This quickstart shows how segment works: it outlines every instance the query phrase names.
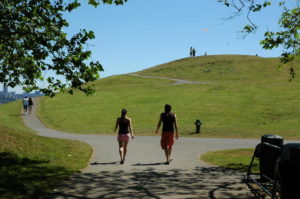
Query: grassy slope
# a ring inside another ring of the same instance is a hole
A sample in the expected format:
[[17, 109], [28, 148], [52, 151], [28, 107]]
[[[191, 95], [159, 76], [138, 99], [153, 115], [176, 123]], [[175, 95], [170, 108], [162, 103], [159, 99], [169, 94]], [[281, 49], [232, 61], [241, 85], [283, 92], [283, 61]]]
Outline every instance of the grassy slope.
[[277, 70], [278, 59], [249, 56], [237, 56], [223, 55], [221, 56], [209, 56], [183, 59], [138, 72], [140, 74], [175, 78], [199, 81], [208, 81], [212, 84], [186, 85], [171, 85], [169, 80], [149, 79], [139, 77], [117, 76], [106, 78], [96, 82], [97, 93], [93, 96], [87, 97], [79, 93], [71, 97], [66, 94], [62, 94], [52, 99], [46, 98], [42, 100], [39, 115], [45, 124], [52, 128], [75, 133], [112, 133], [115, 120], [119, 115], [121, 108], [127, 108], [129, 117], [133, 117], [133, 127], [137, 135], [145, 135], [152, 134], [156, 126], [159, 114], [163, 109], [165, 103], [173, 104], [173, 110], [177, 114], [181, 134], [187, 136], [194, 131], [194, 122], [197, 118], [203, 121], [203, 136], [216, 137], [259, 137], [263, 134], [278, 134], [286, 138], [300, 139], [299, 130], [300, 114], [299, 91], [299, 80], [289, 83], [286, 69]]
[[[226, 168], [238, 170], [245, 172], [247, 171], [252, 157], [254, 152], [254, 149], [232, 149], [234, 150], [213, 151], [202, 155], [201, 158], [204, 161], [214, 165]], [[251, 171], [257, 173], [259, 170], [259, 163], [257, 158], [255, 158], [253, 164]]]
[[137, 73], [153, 76], [171, 77], [174, 78], [199, 81], [213, 81], [231, 83], [232, 81], [237, 82], [246, 82], [251, 83], [256, 82], [258, 83], [282, 80], [288, 80], [288, 74], [284, 71], [285, 69], [278, 70], [277, 66], [280, 64], [278, 58], [265, 58], [253, 56], [239, 55], [218, 55], [216, 56], [204, 56], [192, 58], [187, 58], [178, 60], [157, 66], [139, 72]]
[[81, 169], [84, 168], [91, 155], [91, 148], [86, 144], [75, 141], [69, 141], [57, 139], [53, 139], [37, 136], [23, 124], [22, 119], [20, 114], [21, 106], [19, 101], [3, 105], [0, 105], [0, 178], [2, 179], [0, 183], [0, 198], [39, 198], [67, 177], [72, 173]]

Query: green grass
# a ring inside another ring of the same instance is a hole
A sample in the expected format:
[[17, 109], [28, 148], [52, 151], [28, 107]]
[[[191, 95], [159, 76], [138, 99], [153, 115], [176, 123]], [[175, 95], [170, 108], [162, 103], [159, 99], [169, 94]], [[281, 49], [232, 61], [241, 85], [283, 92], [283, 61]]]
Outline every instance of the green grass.
[[277, 81], [286, 80], [290, 78], [285, 66], [278, 70], [278, 66], [280, 65], [279, 59], [275, 58], [264, 58], [255, 56], [239, 55], [215, 55], [211, 56], [203, 56], [192, 58], [185, 58], [160, 65], [138, 72], [140, 74], [155, 76], [167, 77], [190, 80], [201, 81], [226, 82], [231, 81], [253, 82]]
[[77, 92], [73, 97], [67, 94], [60, 94], [54, 98], [42, 98], [38, 114], [44, 124], [52, 128], [73, 133], [92, 134], [112, 134], [115, 121], [120, 114], [122, 108], [128, 109], [128, 116], [133, 119], [133, 129], [137, 135], [152, 135], [156, 127], [159, 115], [163, 110], [163, 106], [167, 103], [171, 104], [178, 118], [179, 129], [182, 136], [197, 136], [191, 133], [195, 131], [194, 121], [199, 118], [203, 123], [201, 137], [221, 137], [258, 138], [264, 134], [277, 134], [286, 139], [300, 139], [300, 118], [299, 79], [292, 82], [288, 81], [289, 76], [285, 69], [277, 70], [278, 59], [272, 58], [263, 58], [251, 56], [223, 56], [210, 56], [182, 59], [146, 70], [137, 73], [147, 75], [169, 77], [199, 81], [209, 81], [211, 84], [179, 85], [172, 85], [170, 80], [152, 79], [122, 75], [105, 78], [95, 82], [97, 91], [95, 95], [87, 97]]
[[91, 155], [91, 148], [86, 144], [75, 141], [71, 141], [41, 137], [34, 134], [32, 130], [28, 129], [23, 123], [20, 113], [21, 109], [21, 101], [16, 102], [3, 105], [0, 105], [0, 185], [0, 198], [40, 198], [64, 180], [71, 174], [85, 167]]
[[[217, 151], [209, 152], [201, 156], [201, 160], [213, 165], [222, 167], [224, 168], [237, 170], [245, 172], [247, 171], [254, 152], [254, 149], [232, 149], [234, 150], [229, 150]], [[254, 163], [251, 172], [258, 173], [259, 169], [259, 163], [257, 159], [254, 159]]]

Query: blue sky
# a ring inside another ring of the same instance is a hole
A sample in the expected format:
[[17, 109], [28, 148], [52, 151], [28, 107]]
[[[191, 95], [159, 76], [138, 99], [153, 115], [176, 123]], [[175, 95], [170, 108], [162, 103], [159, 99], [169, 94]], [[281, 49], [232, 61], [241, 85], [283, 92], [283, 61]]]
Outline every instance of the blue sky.
[[248, 21], [243, 15], [230, 20], [224, 20], [224, 18], [231, 16], [234, 10], [228, 8], [214, 0], [130, 0], [122, 6], [104, 5], [94, 8], [83, 1], [82, 6], [71, 13], [64, 15], [71, 25], [64, 30], [71, 35], [82, 29], [90, 30], [94, 31], [96, 38], [90, 42], [89, 48], [93, 53], [92, 60], [98, 60], [103, 66], [105, 71], [101, 73], [102, 77], [133, 72], [164, 63], [189, 56], [189, 49], [192, 45], [196, 50], [196, 55], [200, 56], [207, 52], [208, 55], [227, 54], [240, 54], [253, 55], [257, 54], [264, 57], [276, 57], [280, 55], [282, 51], [281, 49], [275, 49], [270, 51], [263, 50], [258, 42], [263, 38], [263, 33], [268, 30], [278, 30], [278, 22], [280, 10], [277, 6], [273, 6], [266, 9], [262, 12], [252, 15], [253, 21], [260, 27], [256, 34], [250, 35], [243, 39], [239, 32]]
[[94, 8], [85, 4], [79, 9], [67, 16], [70, 22], [69, 32], [75, 32], [82, 28], [95, 31], [96, 38], [91, 43], [90, 49], [93, 51], [93, 60], [99, 60], [102, 64], [105, 71], [101, 77], [137, 71], [146, 68], [178, 59], [188, 57], [190, 45], [196, 49], [198, 55], [203, 55], [206, 51], [208, 55], [217, 54], [242, 54], [253, 55], [257, 54], [264, 57], [275, 57], [281, 54], [281, 49], [269, 51], [263, 50], [258, 42], [263, 38], [263, 33], [267, 30], [276, 30], [280, 12], [277, 7], [267, 8], [264, 12], [253, 15], [253, 21], [261, 27], [254, 35], [250, 35], [244, 40], [239, 32], [247, 22], [246, 18], [242, 16], [236, 18], [228, 21], [223, 19], [233, 14], [233, 10], [229, 9], [215, 0], [190, 0], [186, 1], [178, 0], [129, 0], [124, 6], [111, 6], [107, 5]]

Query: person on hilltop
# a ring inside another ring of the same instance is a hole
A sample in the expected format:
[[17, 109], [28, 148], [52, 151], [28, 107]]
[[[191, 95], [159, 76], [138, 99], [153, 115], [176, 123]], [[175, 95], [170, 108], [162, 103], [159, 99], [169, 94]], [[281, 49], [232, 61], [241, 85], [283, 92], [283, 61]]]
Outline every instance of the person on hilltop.
[[171, 105], [167, 104], [166, 104], [164, 108], [164, 112], [160, 114], [160, 117], [157, 125], [156, 134], [158, 134], [162, 122], [163, 124], [161, 136], [161, 140], [160, 142], [161, 146], [165, 153], [166, 159], [165, 165], [166, 164], [170, 164], [171, 158], [172, 147], [174, 143], [174, 130], [175, 128], [175, 136], [177, 140], [179, 137], [176, 115], [175, 114], [171, 112]]
[[193, 49], [192, 56], [195, 57], [196, 55], [196, 51], [194, 47]]
[[25, 114], [29, 113], [28, 112], [29, 98], [26, 96], [25, 96], [22, 101], [23, 107], [23, 113]]
[[125, 115], [127, 114], [127, 109], [122, 109], [121, 112], [121, 117], [117, 118], [115, 128], [115, 133], [117, 133], [117, 129], [119, 129], [117, 138], [119, 145], [119, 154], [121, 159], [120, 164], [124, 164], [127, 151], [127, 147], [129, 140], [130, 136], [133, 140], [134, 138], [134, 134], [132, 130], [131, 119]]
[[190, 57], [194, 56], [193, 55], [193, 47], [190, 47]]
[[30, 97], [28, 101], [28, 113], [31, 114], [33, 105], [33, 101], [31, 97]]

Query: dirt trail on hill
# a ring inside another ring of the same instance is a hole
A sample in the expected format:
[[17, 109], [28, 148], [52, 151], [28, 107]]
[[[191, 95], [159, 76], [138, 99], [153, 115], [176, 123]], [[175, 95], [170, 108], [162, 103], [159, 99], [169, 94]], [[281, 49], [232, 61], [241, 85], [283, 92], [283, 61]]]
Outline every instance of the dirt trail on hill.
[[42, 136], [83, 141], [91, 145], [94, 151], [88, 167], [84, 169], [81, 173], [74, 174], [70, 179], [56, 189], [48, 198], [55, 198], [59, 199], [64, 198], [72, 199], [81, 198], [126, 198], [130, 199], [157, 198], [167, 198], [228, 199], [246, 199], [252, 197], [245, 184], [241, 182], [244, 177], [245, 173], [227, 170], [221, 168], [208, 165], [200, 160], [201, 154], [211, 151], [235, 148], [240, 148], [255, 147], [259, 140], [249, 139], [228, 139], [206, 138], [181, 138], [175, 142], [173, 153], [173, 160], [170, 165], [164, 165], [165, 158], [163, 152], [160, 147], [160, 138], [157, 136], [136, 136], [135, 140], [130, 140], [128, 147], [128, 152], [126, 161], [124, 165], [120, 165], [117, 145], [116, 136], [112, 135], [84, 135], [74, 134], [53, 130], [45, 127], [35, 115], [35, 107], [39, 104], [36, 100], [32, 115], [23, 115], [23, 120], [26, 125], [36, 131]]
[[171, 80], [175, 82], [171, 85], [191, 84], [212, 84], [215, 82], [206, 82], [194, 81], [184, 80], [172, 78], [163, 77], [159, 77], [151, 76], [143, 75], [135, 73], [130, 73], [132, 74], [126, 74], [129, 76], [141, 77], [146, 78], [158, 79], [162, 79]]

